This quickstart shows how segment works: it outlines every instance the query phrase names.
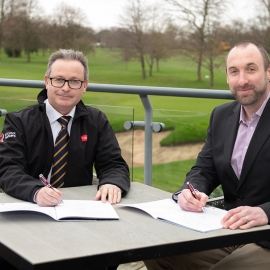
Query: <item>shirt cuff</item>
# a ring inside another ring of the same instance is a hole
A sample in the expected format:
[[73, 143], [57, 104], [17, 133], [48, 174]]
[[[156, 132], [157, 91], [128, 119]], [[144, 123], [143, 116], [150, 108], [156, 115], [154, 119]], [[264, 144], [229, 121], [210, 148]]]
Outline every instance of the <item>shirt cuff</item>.
[[34, 203], [36, 203], [36, 197], [37, 193], [41, 190], [39, 188], [35, 193], [33, 199]]
[[181, 192], [182, 191], [177, 191], [179, 192], [175, 192], [172, 196], [172, 199], [176, 202], [178, 202], [178, 196]]

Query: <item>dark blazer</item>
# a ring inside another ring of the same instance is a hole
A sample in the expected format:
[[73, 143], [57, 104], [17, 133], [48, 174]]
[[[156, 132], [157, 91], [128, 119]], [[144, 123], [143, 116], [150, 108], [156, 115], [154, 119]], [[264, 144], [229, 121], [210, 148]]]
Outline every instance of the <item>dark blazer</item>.
[[[33, 201], [34, 194], [43, 185], [39, 179], [40, 172], [47, 178], [52, 165], [54, 145], [51, 127], [46, 112], [46, 108], [44, 101], [47, 97], [47, 91], [43, 90], [38, 97], [39, 104], [34, 105], [17, 112], [8, 113], [6, 117], [3, 129], [4, 139], [0, 144], [0, 187], [8, 194], [16, 198], [29, 201]], [[70, 133], [69, 149], [66, 177], [64, 187], [70, 187], [88, 185], [92, 185], [93, 171], [94, 166], [101, 185], [108, 184], [114, 184], [121, 188], [123, 196], [127, 193], [130, 187], [129, 170], [128, 166], [121, 155], [121, 151], [114, 133], [104, 113], [94, 108], [84, 105], [81, 100], [77, 105]]]
[[[264, 210], [270, 223], [270, 99], [265, 107], [249, 145], [244, 161], [240, 178], [238, 179], [231, 165], [231, 158], [238, 129], [241, 105], [236, 101], [232, 102], [216, 107], [213, 111], [210, 120], [210, 124], [208, 129], [206, 142], [198, 156], [195, 164], [187, 175], [185, 182], [191, 182], [196, 189], [209, 195], [217, 186], [222, 185], [224, 197], [225, 206], [227, 210], [241, 206], [259, 206]], [[188, 187], [184, 184], [181, 189], [176, 192], [173, 197], [183, 189]], [[266, 246], [270, 247], [269, 242]]]

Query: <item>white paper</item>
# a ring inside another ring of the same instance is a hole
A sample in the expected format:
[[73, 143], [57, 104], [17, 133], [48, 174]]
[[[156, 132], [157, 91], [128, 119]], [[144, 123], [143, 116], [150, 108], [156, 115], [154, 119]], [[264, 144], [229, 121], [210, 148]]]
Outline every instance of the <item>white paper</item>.
[[66, 217], [73, 218], [80, 218], [85, 219], [89, 218], [94, 219], [119, 219], [119, 217], [110, 203], [107, 200], [105, 204], [101, 201], [85, 200], [64, 200], [64, 203], [58, 204], [60, 205], [55, 206], [57, 219], [61, 219]]
[[64, 200], [62, 203], [54, 207], [42, 207], [35, 204], [29, 202], [9, 203], [0, 203], [0, 212], [21, 211], [32, 211], [42, 213], [47, 215], [51, 217], [56, 220], [85, 220], [116, 219], [120, 219], [116, 212], [112, 206], [109, 202], [103, 203], [101, 201], [85, 200]]
[[153, 218], [171, 223], [175, 225], [179, 225], [187, 228], [201, 232], [206, 232], [223, 228], [220, 221], [227, 212], [228, 211], [220, 209], [213, 207], [204, 207], [205, 212], [192, 212], [186, 211], [181, 209], [178, 204], [171, 199], [166, 199], [144, 203], [132, 204], [121, 204], [119, 205], [136, 208], [144, 211], [151, 215]]

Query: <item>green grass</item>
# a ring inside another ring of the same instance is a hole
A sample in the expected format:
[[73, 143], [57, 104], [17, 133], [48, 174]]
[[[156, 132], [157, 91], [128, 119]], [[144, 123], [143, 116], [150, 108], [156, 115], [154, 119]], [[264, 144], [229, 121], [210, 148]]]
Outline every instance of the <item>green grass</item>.
[[[152, 186], [173, 193], [179, 189], [183, 184], [187, 173], [195, 163], [195, 159], [188, 160], [180, 161], [168, 163], [155, 165], [152, 166]], [[132, 169], [135, 176], [134, 181], [144, 183], [144, 167], [137, 167]], [[210, 198], [218, 197], [223, 195], [222, 191], [220, 187], [219, 187], [211, 194]]]
[[[187, 171], [188, 172], [195, 162], [195, 161], [196, 160], [192, 159], [191, 160], [187, 160], [181, 161], [162, 164], [154, 165], [152, 167], [152, 185], [163, 190], [166, 190], [170, 192], [175, 192], [184, 182]], [[143, 183], [144, 181], [144, 168], [142, 167], [136, 167], [132, 169], [135, 176], [134, 179], [135, 181]]]
[[[208, 70], [202, 68], [202, 77], [205, 79], [201, 82], [196, 81], [196, 65], [188, 59], [180, 55], [177, 55], [169, 59], [160, 61], [160, 70], [158, 73], [154, 68], [152, 77], [148, 76], [146, 80], [142, 79], [140, 66], [138, 62], [134, 60], [127, 64], [121, 61], [120, 55], [118, 50], [113, 51], [106, 49], [96, 49], [94, 53], [89, 54], [88, 57], [90, 76], [90, 82], [95, 83], [130, 85], [144, 85], [148, 86], [181, 87], [205, 89], [209, 89], [209, 80], [204, 77], [209, 74]], [[47, 51], [44, 55], [40, 52], [37, 54], [31, 54], [31, 63], [26, 63], [26, 56], [23, 54], [21, 58], [8, 58], [2, 51], [0, 54], [0, 63], [1, 77], [4, 78], [31, 79], [38, 80], [42, 80], [45, 73], [48, 59], [51, 51]], [[228, 89], [225, 77], [224, 67], [221, 67], [215, 70], [215, 89]], [[221, 59], [226, 58], [224, 54]]]
[[[180, 88], [185, 87], [190, 88], [209, 89], [209, 80], [205, 79], [201, 82], [197, 82], [196, 71], [196, 67], [193, 62], [180, 55], [177, 55], [172, 58], [160, 61], [160, 70], [158, 73], [154, 67], [152, 78], [148, 76], [146, 80], [142, 79], [140, 66], [137, 61], [130, 61], [127, 66], [121, 59], [117, 50], [111, 51], [104, 49], [98, 49], [94, 54], [90, 54], [89, 57], [90, 78], [92, 83], [106, 83], [110, 84], [133, 85], [158, 86], [163, 87], [175, 87]], [[226, 82], [224, 68], [222, 67], [216, 70], [215, 89], [229, 89]], [[210, 73], [204, 68], [201, 74], [203, 78]], [[225, 56], [225, 55], [221, 57], [221, 62]]]

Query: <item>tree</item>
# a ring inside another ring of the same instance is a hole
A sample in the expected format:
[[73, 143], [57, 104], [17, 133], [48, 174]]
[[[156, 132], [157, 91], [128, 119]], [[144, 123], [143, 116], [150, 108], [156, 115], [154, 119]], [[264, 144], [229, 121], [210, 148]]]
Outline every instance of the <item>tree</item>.
[[159, 73], [159, 62], [161, 59], [165, 59], [171, 57], [173, 53], [173, 50], [177, 48], [177, 38], [178, 32], [174, 25], [173, 25], [171, 21], [168, 21], [165, 26], [165, 31], [161, 31], [163, 32], [155, 34], [157, 35], [155, 40], [156, 50], [155, 56], [156, 62], [156, 69]]
[[259, 10], [259, 16], [258, 16], [256, 25], [254, 24], [253, 28], [256, 28], [256, 31], [254, 32], [258, 41], [259, 42], [264, 46], [267, 51], [270, 51], [270, 0], [257, 0], [259, 5], [258, 4]]
[[[165, 18], [164, 13], [161, 17], [162, 12], [154, 5], [149, 6], [145, 4], [142, 4], [141, 0], [129, 0], [129, 5], [127, 5], [125, 12], [125, 16], [122, 16], [122, 27], [127, 30], [130, 34], [130, 39], [126, 39], [122, 40], [121, 46], [125, 52], [123, 54], [128, 58], [136, 52], [136, 56], [139, 61], [141, 66], [142, 76], [143, 79], [146, 79], [146, 63], [149, 67], [149, 76], [152, 76], [152, 72], [155, 61], [157, 61], [157, 68], [158, 66], [158, 61], [162, 58], [167, 56], [165, 48], [166, 43], [163, 38], [163, 32], [166, 26]], [[162, 16], [162, 20], [160, 19]]]
[[161, 12], [161, 11], [158, 7], [154, 6], [150, 12], [151, 12], [150, 23], [150, 27], [147, 34], [148, 37], [146, 47], [146, 58], [149, 68], [149, 76], [152, 76], [153, 67], [156, 62], [157, 71], [159, 71], [159, 63], [160, 59], [169, 57], [169, 44], [170, 40], [167, 40], [168, 36], [169, 35], [165, 35], [165, 31], [168, 24], [168, 21], [165, 14]]
[[[126, 8], [126, 15], [122, 17], [123, 27], [128, 29], [131, 34], [131, 42], [129, 41], [128, 43], [133, 46], [137, 53], [137, 57], [139, 60], [141, 66], [142, 78], [146, 80], [145, 57], [146, 51], [147, 37], [146, 33], [148, 28], [148, 22], [149, 18], [148, 15], [150, 7], [142, 6], [141, 1], [139, 0], [129, 0], [129, 4]], [[123, 47], [126, 47], [126, 44], [123, 44]]]
[[[27, 56], [27, 61], [30, 62], [30, 56], [32, 52], [36, 52], [41, 48], [45, 50], [48, 48], [72, 48], [87, 53], [93, 50], [93, 37], [94, 33], [92, 29], [83, 25], [84, 17], [83, 13], [80, 9], [76, 9], [62, 4], [57, 10], [53, 16], [54, 20], [43, 18], [37, 5], [37, 0], [0, 0], [2, 15], [2, 24], [0, 24], [0, 43], [2, 35], [4, 37], [3, 44], [6, 52], [13, 56], [20, 56], [21, 51], [24, 51]], [[9, 1], [8, 8], [5, 8], [4, 1]]]
[[222, 40], [220, 37], [220, 32], [219, 23], [217, 22], [216, 21], [215, 26], [210, 32], [209, 30], [207, 36], [206, 34], [205, 42], [205, 46], [206, 48], [204, 52], [204, 60], [202, 64], [205, 68], [209, 70], [210, 74], [210, 87], [213, 88], [214, 86], [214, 69], [219, 67], [221, 63], [215, 63], [215, 59], [222, 53], [222, 50], [220, 46]]
[[40, 45], [38, 29], [40, 28], [40, 18], [37, 13], [37, 4], [36, 0], [29, 0], [25, 2], [25, 7], [20, 15], [22, 36], [21, 34], [23, 48], [27, 56], [27, 62], [30, 62], [30, 56], [31, 52], [38, 51]]
[[146, 59], [149, 66], [149, 76], [152, 76], [152, 70], [155, 63], [156, 67], [156, 71], [159, 72], [159, 63], [161, 59], [165, 59], [170, 57], [171, 55], [171, 47], [175, 37], [171, 38], [168, 34], [169, 33], [159, 32], [154, 29], [153, 31], [149, 33], [149, 35], [147, 47], [147, 55]]
[[3, 36], [4, 28], [4, 24], [6, 17], [6, 16], [8, 12], [8, 8], [11, 3], [12, 0], [0, 0], [0, 48], [2, 47], [2, 43], [4, 35]]
[[24, 50], [27, 56], [27, 61], [30, 62], [30, 53], [39, 49], [39, 36], [40, 18], [37, 13], [38, 8], [36, 0], [12, 0], [10, 2], [9, 11], [6, 15], [4, 22], [4, 39], [3, 43], [6, 51], [13, 52], [13, 56], [18, 56], [18, 52]]
[[78, 7], [77, 9], [65, 4], [61, 4], [55, 11], [51, 25], [51, 31], [50, 35], [51, 47], [56, 48], [62, 48], [69, 49], [71, 48], [82, 51], [86, 54], [93, 50], [94, 32], [91, 28], [84, 26], [82, 22], [84, 21], [86, 17], [82, 10]]
[[9, 8], [5, 14], [5, 17], [3, 23], [3, 39], [2, 44], [5, 49], [6, 53], [10, 56], [14, 57], [18, 57], [21, 56], [21, 52], [23, 48], [22, 39], [22, 33], [21, 20], [22, 6], [26, 5], [24, 0], [21, 4], [17, 1], [13, 1], [13, 0], [8, 3], [10, 4]]
[[[192, 1], [178, 0], [163, 0], [168, 3], [174, 8], [173, 12], [180, 21], [181, 24], [186, 23], [188, 28], [194, 39], [193, 43], [194, 53], [192, 57], [193, 61], [197, 62], [197, 80], [200, 81], [202, 80], [201, 70], [203, 62], [203, 57], [205, 53], [210, 48], [207, 48], [206, 37], [210, 35], [213, 29], [210, 25], [214, 26], [213, 22], [221, 19], [221, 15], [224, 8], [226, 4], [226, 0], [196, 0]], [[190, 50], [190, 47], [186, 48], [186, 49]]]

